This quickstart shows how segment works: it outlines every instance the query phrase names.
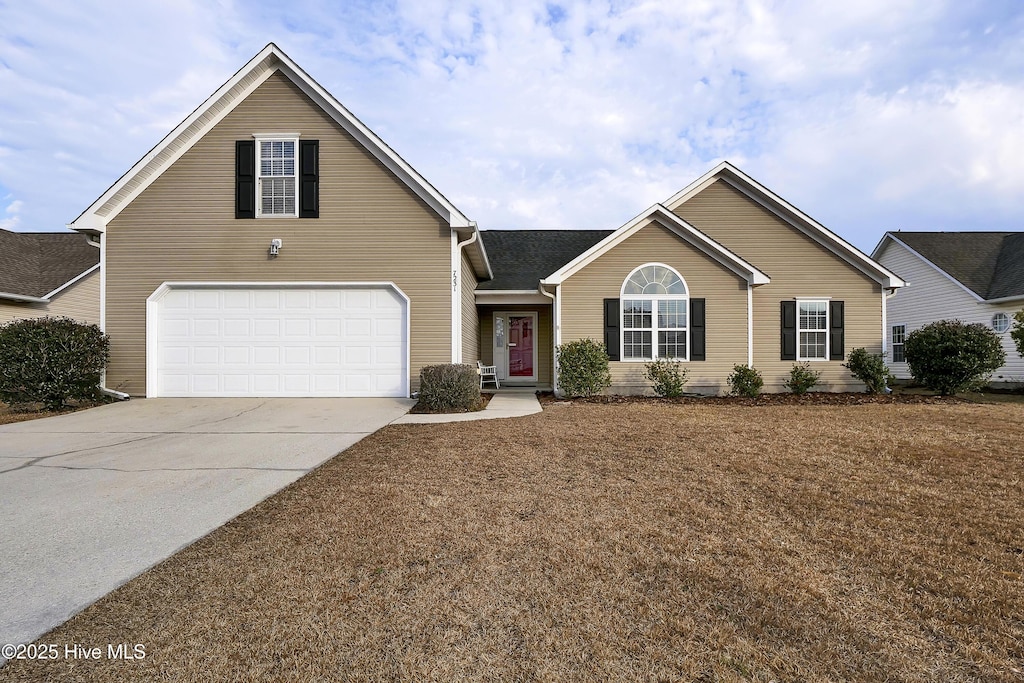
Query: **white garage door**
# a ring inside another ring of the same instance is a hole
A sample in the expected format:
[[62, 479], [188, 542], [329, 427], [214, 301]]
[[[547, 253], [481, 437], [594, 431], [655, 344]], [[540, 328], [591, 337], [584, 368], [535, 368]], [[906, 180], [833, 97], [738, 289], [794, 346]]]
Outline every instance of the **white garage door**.
[[336, 285], [259, 287], [163, 286], [149, 299], [149, 328], [149, 396], [230, 396], [406, 396], [408, 391], [408, 301], [391, 286], [348, 286]]

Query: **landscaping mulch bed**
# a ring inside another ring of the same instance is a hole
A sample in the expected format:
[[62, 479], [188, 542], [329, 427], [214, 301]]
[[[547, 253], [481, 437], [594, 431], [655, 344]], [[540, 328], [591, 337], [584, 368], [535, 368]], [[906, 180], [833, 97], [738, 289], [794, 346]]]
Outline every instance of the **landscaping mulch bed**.
[[31, 406], [21, 409], [13, 409], [6, 404], [0, 402], [0, 425], [32, 420], [55, 416], [89, 408], [99, 404], [91, 404], [72, 405], [61, 411], [44, 411], [40, 405]]
[[[693, 404], [763, 406], [796, 405], [806, 406], [817, 405], [837, 406], [875, 404], [950, 404], [963, 402], [962, 398], [915, 393], [871, 394], [860, 392], [809, 392], [801, 395], [790, 393], [766, 393], [754, 398], [731, 396], [708, 396], [692, 395], [674, 398], [635, 395], [631, 396], [607, 395], [568, 399], [574, 402], [603, 405], [640, 404], [664, 404], [689, 405]], [[542, 404], [567, 400], [556, 398], [551, 392], [540, 396]]]
[[729, 402], [550, 403], [543, 412], [526, 418], [431, 425], [392, 425], [368, 437], [308, 476], [109, 595], [39, 640], [61, 645], [143, 644], [145, 660], [12, 661], [0, 669], [0, 681], [414, 680], [719, 681], [1021, 681], [1024, 666], [1024, 405], [983, 405], [942, 401], [911, 404], [739, 406]]

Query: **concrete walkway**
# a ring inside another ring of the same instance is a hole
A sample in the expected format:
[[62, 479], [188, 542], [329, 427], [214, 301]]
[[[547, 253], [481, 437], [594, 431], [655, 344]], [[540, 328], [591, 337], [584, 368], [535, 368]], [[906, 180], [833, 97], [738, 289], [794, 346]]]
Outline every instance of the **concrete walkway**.
[[395, 420], [393, 424], [416, 424], [458, 422], [526, 416], [543, 411], [535, 393], [524, 392], [508, 393], [500, 392], [494, 394], [487, 406], [483, 411], [467, 413], [443, 414], [407, 414]]

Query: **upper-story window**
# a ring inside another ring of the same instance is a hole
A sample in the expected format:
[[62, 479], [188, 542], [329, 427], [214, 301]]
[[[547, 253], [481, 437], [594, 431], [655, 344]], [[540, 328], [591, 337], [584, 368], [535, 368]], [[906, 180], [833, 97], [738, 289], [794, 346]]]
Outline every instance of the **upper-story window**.
[[992, 319], [992, 328], [998, 333], [1005, 333], [1010, 327], [1010, 318], [1008, 314], [1004, 312], [996, 312]]
[[297, 153], [298, 141], [294, 139], [258, 139], [257, 144], [257, 165], [259, 170], [258, 185], [258, 216], [298, 216], [296, 195], [297, 179]]
[[649, 360], [660, 358], [688, 359], [687, 335], [688, 292], [684, 281], [675, 270], [662, 264], [647, 264], [634, 270], [625, 281], [621, 289], [622, 339], [622, 359]]

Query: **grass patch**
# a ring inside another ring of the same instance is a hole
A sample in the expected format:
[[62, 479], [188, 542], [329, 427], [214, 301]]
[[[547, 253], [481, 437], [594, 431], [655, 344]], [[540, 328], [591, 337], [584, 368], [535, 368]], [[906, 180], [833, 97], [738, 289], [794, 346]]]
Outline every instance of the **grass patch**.
[[147, 658], [137, 662], [11, 662], [0, 670], [0, 681], [118, 681], [280, 680], [779, 680], [1015, 681], [1024, 673], [1024, 406], [957, 403], [757, 407], [729, 404], [589, 404], [553, 403], [541, 414], [514, 420], [387, 427], [257, 507], [114, 592], [40, 640], [47, 643], [143, 643]]

